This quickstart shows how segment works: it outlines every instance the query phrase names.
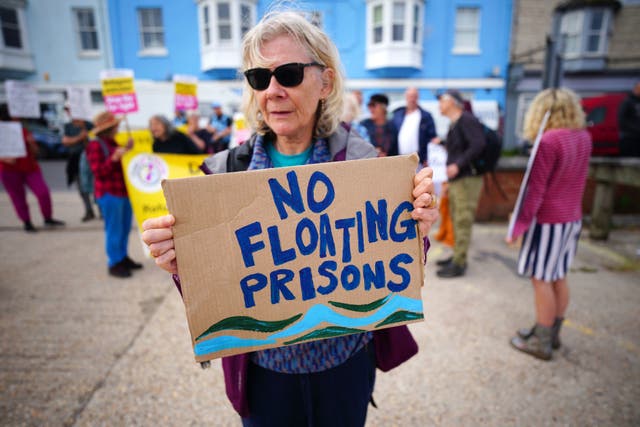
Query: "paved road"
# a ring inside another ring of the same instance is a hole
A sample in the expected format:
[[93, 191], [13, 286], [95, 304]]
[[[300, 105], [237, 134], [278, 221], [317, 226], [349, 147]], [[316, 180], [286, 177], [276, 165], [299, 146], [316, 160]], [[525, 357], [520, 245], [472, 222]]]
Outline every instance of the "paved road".
[[[77, 193], [64, 187], [60, 163], [45, 164], [45, 173], [53, 189], [55, 215], [68, 222], [63, 230], [43, 230], [33, 235], [22, 232], [5, 192], [0, 192], [0, 418], [7, 426], [183, 426], [239, 426], [239, 422], [225, 397], [219, 364], [202, 371], [193, 359], [183, 306], [168, 277], [147, 259], [143, 270], [128, 280], [112, 279], [106, 273], [101, 222], [80, 223], [81, 207]], [[516, 328], [531, 324], [533, 311], [529, 281], [514, 275], [516, 250], [502, 244], [505, 225], [475, 225], [469, 272], [465, 277], [446, 281], [436, 277], [434, 262], [445, 250], [437, 244], [431, 249], [423, 292], [427, 321], [411, 326], [421, 348], [419, 355], [395, 371], [378, 375], [375, 396], [379, 408], [370, 410], [367, 426], [489, 426], [520, 425], [631, 426], [640, 424], [640, 273], [633, 255], [639, 244], [640, 231], [615, 231], [607, 244], [595, 244], [583, 238], [570, 280], [572, 300], [563, 334], [563, 347], [548, 364], [510, 350], [508, 339]], [[133, 258], [143, 259], [142, 247], [132, 229], [130, 251]], [[29, 198], [36, 227], [42, 222], [34, 198]]]

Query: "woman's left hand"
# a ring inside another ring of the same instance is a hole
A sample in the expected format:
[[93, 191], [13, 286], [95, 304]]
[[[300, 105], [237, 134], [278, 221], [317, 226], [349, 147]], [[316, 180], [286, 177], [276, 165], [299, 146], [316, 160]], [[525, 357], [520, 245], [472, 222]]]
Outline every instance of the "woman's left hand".
[[434, 185], [432, 179], [433, 171], [429, 166], [420, 170], [414, 177], [414, 184], [413, 195], [415, 199], [413, 203], [414, 208], [411, 214], [412, 218], [418, 222], [420, 233], [422, 237], [426, 237], [432, 226], [438, 218], [439, 214], [436, 197], [434, 194]]

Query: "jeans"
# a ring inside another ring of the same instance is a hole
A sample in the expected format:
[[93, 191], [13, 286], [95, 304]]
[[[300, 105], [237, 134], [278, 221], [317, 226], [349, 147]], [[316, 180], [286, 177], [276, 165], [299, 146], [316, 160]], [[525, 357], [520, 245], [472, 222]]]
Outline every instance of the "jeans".
[[128, 240], [131, 227], [132, 217], [132, 208], [130, 203], [128, 197], [120, 197], [109, 194], [105, 194], [97, 200], [103, 216], [105, 233], [105, 246], [108, 259], [108, 266], [111, 267], [123, 260], [127, 255]]

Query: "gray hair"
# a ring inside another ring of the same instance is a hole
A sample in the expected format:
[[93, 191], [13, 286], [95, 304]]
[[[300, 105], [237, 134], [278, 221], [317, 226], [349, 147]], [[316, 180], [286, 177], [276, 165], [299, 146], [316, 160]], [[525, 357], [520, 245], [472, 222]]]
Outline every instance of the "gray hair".
[[[312, 61], [319, 63], [333, 71], [333, 87], [326, 99], [319, 102], [314, 137], [326, 137], [332, 134], [338, 126], [343, 109], [343, 97], [344, 79], [336, 46], [322, 30], [313, 25], [298, 12], [288, 11], [274, 11], [265, 15], [258, 24], [245, 35], [242, 45], [243, 70], [265, 65], [266, 61], [260, 52], [262, 45], [282, 35], [286, 35], [292, 38], [308, 54]], [[265, 134], [271, 131], [261, 115], [254, 91], [244, 80], [243, 110], [248, 121], [259, 134]]]
[[165, 129], [166, 133], [167, 136], [172, 134], [175, 129], [171, 121], [165, 116], [161, 114], [157, 114], [152, 116], [151, 116], [150, 120], [155, 120], [161, 123]]

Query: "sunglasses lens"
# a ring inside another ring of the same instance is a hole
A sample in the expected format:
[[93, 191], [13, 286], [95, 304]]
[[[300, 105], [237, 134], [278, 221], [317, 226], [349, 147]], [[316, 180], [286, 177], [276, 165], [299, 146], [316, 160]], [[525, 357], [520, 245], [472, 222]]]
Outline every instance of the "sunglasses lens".
[[282, 86], [289, 87], [294, 87], [299, 85], [302, 81], [304, 77], [304, 65], [300, 64], [286, 64], [275, 69], [273, 73], [278, 81]]
[[245, 72], [246, 79], [251, 87], [256, 90], [262, 90], [266, 89], [269, 85], [271, 74], [270, 70], [263, 68], [255, 68]]

